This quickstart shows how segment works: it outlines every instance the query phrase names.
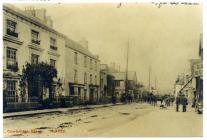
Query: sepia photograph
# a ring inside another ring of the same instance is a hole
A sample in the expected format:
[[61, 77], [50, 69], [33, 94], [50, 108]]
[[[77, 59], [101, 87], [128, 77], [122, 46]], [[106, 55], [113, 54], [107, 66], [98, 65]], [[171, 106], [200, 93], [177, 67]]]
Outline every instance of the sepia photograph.
[[27, 2], [21, 3], [2, 3], [2, 73], [3, 134], [3, 138], [39, 138], [104, 137], [108, 138], [115, 137], [203, 137], [203, 2], [157, 2], [85, 3], [64, 3], [60, 2], [54, 3], [31, 3]]

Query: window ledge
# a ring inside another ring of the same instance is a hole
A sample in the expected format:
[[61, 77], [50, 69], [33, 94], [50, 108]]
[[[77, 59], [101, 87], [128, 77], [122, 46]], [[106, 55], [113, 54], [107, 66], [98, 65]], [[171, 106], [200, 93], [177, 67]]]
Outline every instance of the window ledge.
[[16, 44], [21, 45], [23, 44], [23, 41], [21, 41], [17, 38], [6, 34], [6, 35], [3, 36], [3, 40], [5, 40]]
[[58, 52], [51, 49], [49, 51], [48, 49], [48, 54], [59, 57], [61, 55], [57, 53]]
[[20, 72], [14, 72], [8, 69], [3, 69], [4, 73], [3, 74], [3, 78], [6, 78], [11, 77], [15, 79], [19, 79], [20, 77]]
[[39, 51], [41, 51], [41, 52], [45, 50], [39, 46], [41, 45], [33, 44], [35, 43], [31, 43], [27, 46], [29, 46], [29, 48]]

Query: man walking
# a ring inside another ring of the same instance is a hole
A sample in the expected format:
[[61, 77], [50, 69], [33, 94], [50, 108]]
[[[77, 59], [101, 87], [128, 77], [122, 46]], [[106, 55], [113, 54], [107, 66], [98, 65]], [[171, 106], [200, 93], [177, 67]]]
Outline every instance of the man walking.
[[183, 112], [186, 112], [188, 103], [188, 101], [186, 97], [183, 97], [183, 103], [182, 101], [183, 107]]
[[179, 111], [180, 98], [178, 95], [176, 98], [176, 112], [180, 112]]

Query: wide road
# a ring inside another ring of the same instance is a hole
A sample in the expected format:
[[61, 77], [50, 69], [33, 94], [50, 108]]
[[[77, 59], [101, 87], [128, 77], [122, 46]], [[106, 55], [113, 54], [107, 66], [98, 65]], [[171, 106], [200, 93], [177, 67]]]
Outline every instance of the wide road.
[[170, 107], [166, 109], [160, 109], [160, 106], [155, 107], [148, 104], [141, 104], [133, 103], [131, 104], [114, 106], [102, 108], [81, 110], [77, 111], [69, 111], [64, 113], [42, 114], [43, 115], [25, 117], [11, 118], [4, 119], [4, 136], [7, 137], [121, 137], [130, 137], [134, 136], [138, 137], [175, 136], [201, 136], [203, 135], [202, 131], [203, 119], [202, 115], [197, 114], [189, 107], [186, 113], [180, 112], [175, 112], [174, 107]]

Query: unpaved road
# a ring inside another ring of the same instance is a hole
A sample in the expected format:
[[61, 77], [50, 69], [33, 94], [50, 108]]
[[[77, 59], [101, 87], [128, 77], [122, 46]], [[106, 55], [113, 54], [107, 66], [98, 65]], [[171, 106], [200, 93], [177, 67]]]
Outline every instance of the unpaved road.
[[135, 136], [139, 137], [164, 136], [202, 136], [202, 128], [203, 120], [202, 116], [195, 113], [192, 109], [188, 109], [188, 112], [184, 113], [180, 112], [175, 112], [173, 107], [166, 109], [162, 109], [146, 104], [140, 104], [135, 103], [131, 104], [115, 106], [102, 108], [81, 110], [75, 111], [70, 111], [63, 113], [44, 114], [35, 116], [26, 117], [10, 118], [4, 119], [4, 136], [7, 137], [121, 137], [119, 136], [126, 137]]

